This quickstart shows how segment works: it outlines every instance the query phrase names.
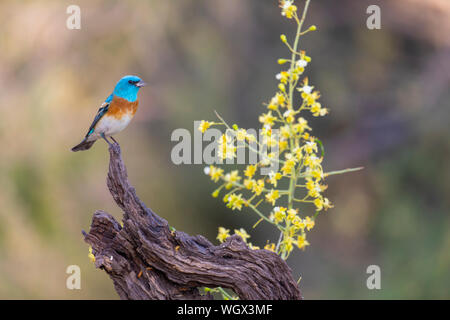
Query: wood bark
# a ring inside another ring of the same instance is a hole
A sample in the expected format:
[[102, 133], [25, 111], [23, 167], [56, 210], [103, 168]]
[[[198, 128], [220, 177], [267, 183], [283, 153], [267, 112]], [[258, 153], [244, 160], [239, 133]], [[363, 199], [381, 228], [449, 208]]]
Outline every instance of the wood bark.
[[110, 159], [107, 186], [116, 203], [123, 210], [123, 226], [109, 214], [100, 210], [96, 211], [93, 217], [89, 233], [83, 232], [85, 242], [92, 246], [96, 267], [102, 269], [110, 276], [121, 299], [211, 299], [212, 295], [200, 295], [199, 287], [219, 287], [232, 289], [242, 299], [302, 299], [301, 294], [288, 266], [279, 256], [269, 250], [251, 250], [238, 235], [230, 236], [222, 245], [214, 246], [202, 235], [192, 236], [180, 231], [171, 230], [167, 221], [156, 214], [139, 199], [134, 188], [129, 184], [126, 168], [122, 159], [120, 147], [117, 143], [109, 146]]

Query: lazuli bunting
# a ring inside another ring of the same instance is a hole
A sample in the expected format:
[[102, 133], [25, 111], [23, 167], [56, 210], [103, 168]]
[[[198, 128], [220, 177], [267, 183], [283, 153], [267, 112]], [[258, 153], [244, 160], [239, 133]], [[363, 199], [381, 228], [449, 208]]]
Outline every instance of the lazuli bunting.
[[72, 152], [81, 151], [91, 148], [95, 141], [101, 138], [105, 140], [109, 145], [111, 144], [107, 138], [110, 137], [115, 142], [117, 141], [111, 136], [123, 130], [129, 123], [136, 113], [138, 106], [138, 102], [137, 95], [140, 88], [146, 85], [139, 77], [128, 75], [119, 80], [114, 89], [113, 93], [109, 96], [107, 98], [98, 111], [85, 137], [81, 143], [72, 148]]

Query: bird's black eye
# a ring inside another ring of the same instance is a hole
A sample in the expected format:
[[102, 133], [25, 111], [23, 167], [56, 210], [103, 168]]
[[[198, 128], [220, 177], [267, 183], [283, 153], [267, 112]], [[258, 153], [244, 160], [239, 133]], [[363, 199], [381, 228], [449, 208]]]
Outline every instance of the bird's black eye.
[[137, 83], [138, 81], [129, 80], [128, 83], [133, 85]]

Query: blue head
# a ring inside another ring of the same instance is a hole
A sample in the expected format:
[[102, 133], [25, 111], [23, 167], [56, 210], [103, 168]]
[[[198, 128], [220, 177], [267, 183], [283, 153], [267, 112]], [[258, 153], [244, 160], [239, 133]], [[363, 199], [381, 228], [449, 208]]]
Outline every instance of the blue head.
[[136, 101], [138, 92], [140, 88], [146, 85], [140, 78], [136, 76], [129, 75], [120, 79], [118, 83], [117, 83], [113, 92], [113, 95], [123, 98], [131, 102]]

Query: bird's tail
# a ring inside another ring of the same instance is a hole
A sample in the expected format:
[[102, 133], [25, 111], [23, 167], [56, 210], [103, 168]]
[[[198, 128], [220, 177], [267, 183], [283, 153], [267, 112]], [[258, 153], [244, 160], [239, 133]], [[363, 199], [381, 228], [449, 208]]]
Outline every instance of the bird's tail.
[[90, 149], [95, 142], [96, 140], [91, 141], [87, 141], [87, 138], [85, 138], [82, 142], [71, 149], [73, 152], [82, 151]]

